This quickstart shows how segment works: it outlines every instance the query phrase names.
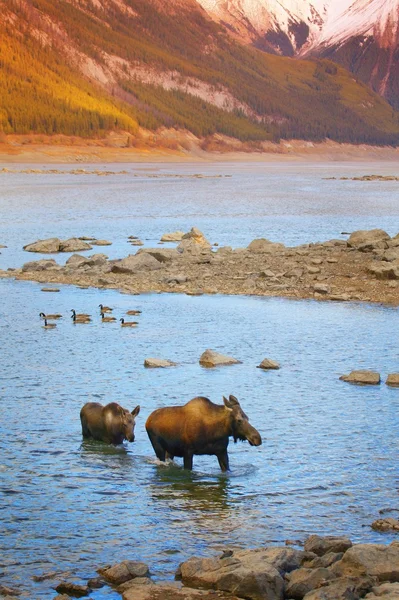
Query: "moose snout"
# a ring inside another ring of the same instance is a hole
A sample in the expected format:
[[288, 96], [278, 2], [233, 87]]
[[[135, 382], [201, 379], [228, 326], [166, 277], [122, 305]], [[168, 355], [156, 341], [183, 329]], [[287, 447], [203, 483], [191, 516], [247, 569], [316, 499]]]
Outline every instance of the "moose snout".
[[250, 445], [253, 446], [260, 446], [262, 443], [262, 439], [258, 431], [254, 430], [254, 431], [250, 433], [247, 437], [247, 439]]
[[135, 436], [136, 435], [132, 434], [127, 438], [129, 442], [134, 442], [135, 438]]

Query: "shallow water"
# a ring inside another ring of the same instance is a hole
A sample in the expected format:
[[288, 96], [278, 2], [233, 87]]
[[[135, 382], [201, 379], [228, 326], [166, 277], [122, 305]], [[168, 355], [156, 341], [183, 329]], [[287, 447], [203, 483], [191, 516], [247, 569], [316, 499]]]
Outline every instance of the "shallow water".
[[[399, 391], [386, 386], [361, 388], [340, 382], [338, 376], [355, 368], [374, 368], [384, 376], [398, 370], [398, 309], [357, 303], [338, 304], [249, 297], [158, 295], [126, 296], [113, 291], [83, 290], [63, 285], [59, 294], [42, 294], [40, 284], [1, 280], [0, 337], [2, 344], [2, 365], [0, 377], [0, 520], [1, 584], [22, 586], [31, 598], [51, 598], [51, 580], [35, 584], [30, 577], [49, 571], [71, 571], [76, 579], [93, 577], [98, 566], [128, 558], [146, 561], [157, 578], [172, 577], [178, 563], [192, 555], [216, 552], [226, 545], [249, 547], [304, 538], [310, 533], [347, 534], [355, 541], [390, 541], [395, 536], [373, 532], [369, 526], [383, 508], [399, 508], [397, 467]], [[335, 165], [313, 168], [257, 166], [168, 167], [165, 172], [234, 175], [219, 179], [160, 179], [143, 178], [77, 178], [71, 175], [8, 175], [0, 180], [0, 242], [8, 244], [0, 257], [4, 268], [41, 257], [20, 252], [21, 246], [40, 237], [94, 234], [114, 241], [113, 246], [98, 249], [119, 257], [131, 250], [125, 240], [129, 234], [141, 235], [151, 246], [164, 232], [198, 226], [214, 241], [239, 246], [260, 235], [291, 244], [339, 236], [341, 231], [378, 226], [396, 234], [399, 202], [390, 182], [372, 183], [325, 181], [321, 177], [376, 172], [373, 168]], [[215, 457], [195, 457], [193, 473], [184, 472], [180, 464], [159, 465], [143, 428], [146, 418], [156, 407], [183, 403], [200, 394], [218, 402], [230, 392], [236, 395], [265, 442], [258, 448], [230, 443], [231, 474], [221, 474]], [[89, 400], [104, 402], [116, 401], [129, 408], [142, 405], [136, 428], [136, 442], [116, 449], [97, 442], [82, 442], [79, 418], [80, 407]], [[143, 310], [137, 330], [99, 322], [98, 303], [111, 304], [117, 317], [134, 307]], [[200, 368], [198, 358], [207, 347], [238, 357], [243, 364], [212, 370]], [[178, 361], [176, 369], [145, 370], [142, 361], [150, 355]], [[55, 330], [43, 330], [38, 315], [41, 311], [65, 314]], [[71, 308], [96, 316], [90, 325], [73, 325], [68, 316]], [[255, 367], [266, 356], [281, 362], [281, 371], [263, 372]], [[120, 597], [108, 588], [91, 593], [94, 600]], [[393, 166], [379, 166], [378, 173], [394, 172]]]

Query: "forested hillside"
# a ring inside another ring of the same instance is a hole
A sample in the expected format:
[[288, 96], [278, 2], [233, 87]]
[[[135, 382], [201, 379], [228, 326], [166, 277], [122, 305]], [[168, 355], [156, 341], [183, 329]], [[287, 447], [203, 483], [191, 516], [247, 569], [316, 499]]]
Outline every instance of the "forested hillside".
[[140, 127], [153, 131], [162, 126], [185, 129], [200, 137], [220, 133], [243, 140], [277, 140], [281, 138], [320, 140], [327, 138], [342, 142], [388, 144], [399, 144], [399, 115], [382, 99], [342, 68], [326, 60], [302, 61], [271, 55], [241, 45], [232, 39], [221, 26], [214, 23], [194, 0], [103, 0], [0, 0], [0, 129], [5, 133], [61, 133], [86, 137], [100, 136], [112, 130], [126, 130], [134, 137]]

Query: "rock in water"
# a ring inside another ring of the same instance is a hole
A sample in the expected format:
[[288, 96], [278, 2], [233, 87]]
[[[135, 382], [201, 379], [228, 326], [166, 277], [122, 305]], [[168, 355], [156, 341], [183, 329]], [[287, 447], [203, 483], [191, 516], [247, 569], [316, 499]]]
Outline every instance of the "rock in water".
[[399, 387], [399, 373], [392, 373], [394, 374], [389, 374], [386, 380], [386, 384], [389, 386], [394, 387]]
[[50, 254], [59, 252], [61, 241], [59, 238], [51, 238], [43, 240], [39, 240], [33, 243], [31, 243], [23, 247], [24, 250], [29, 252], [48, 253]]
[[175, 366], [178, 364], [174, 362], [169, 360], [164, 359], [152, 358], [146, 358], [144, 362], [144, 366], [148, 368], [165, 368]]
[[160, 241], [165, 242], [180, 242], [185, 234], [181, 231], [175, 231], [177, 232], [170, 233], [165, 234], [162, 236]]
[[266, 370], [276, 370], [280, 369], [280, 365], [276, 361], [266, 358], [256, 367]]
[[200, 357], [199, 362], [202, 366], [207, 367], [212, 367], [225, 365], [238, 364], [242, 362], [230, 356], [223, 355], [214, 351], [208, 348]]
[[376, 372], [368, 370], [359, 370], [353, 371], [347, 375], [342, 375], [339, 379], [353, 384], [362, 385], [376, 385], [380, 384], [381, 379], [380, 378], [380, 374]]

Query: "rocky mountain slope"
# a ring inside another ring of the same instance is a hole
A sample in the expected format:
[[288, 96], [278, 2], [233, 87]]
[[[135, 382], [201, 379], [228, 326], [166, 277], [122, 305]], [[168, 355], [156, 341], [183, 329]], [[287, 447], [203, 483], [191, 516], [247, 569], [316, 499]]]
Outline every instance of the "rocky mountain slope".
[[[106, 131], [121, 130], [128, 132], [127, 143], [134, 143], [140, 132], [174, 128], [186, 130], [204, 140], [217, 133], [251, 142], [289, 138], [312, 140], [329, 139], [355, 143], [399, 144], [399, 117], [387, 103], [365, 86], [359, 83], [344, 69], [326, 60], [297, 60], [269, 54], [238, 42], [224, 26], [218, 23], [194, 0], [95, 0], [0, 0], [0, 133], [61, 133], [86, 137], [102, 135]], [[323, 11], [321, 1], [307, 15], [316, 22]], [[291, 0], [292, 6], [306, 4]]]
[[397, 108], [399, 107], [399, 0], [305, 0], [301, 2], [294, 0], [215, 0], [198, 0], [207, 12], [217, 21], [226, 25], [235, 37], [246, 43], [251, 43], [264, 50], [288, 56], [322, 56], [327, 57], [343, 65], [354, 73]]

